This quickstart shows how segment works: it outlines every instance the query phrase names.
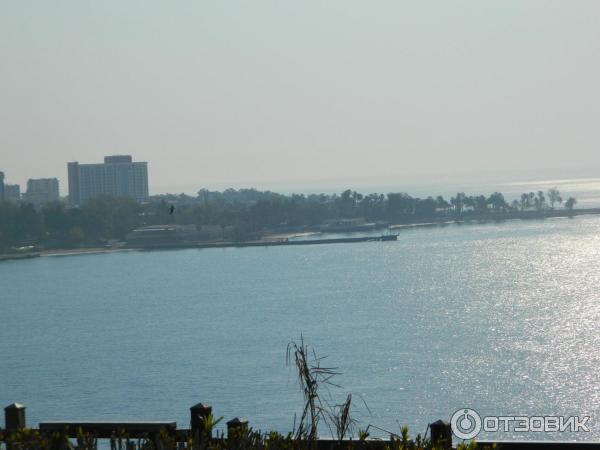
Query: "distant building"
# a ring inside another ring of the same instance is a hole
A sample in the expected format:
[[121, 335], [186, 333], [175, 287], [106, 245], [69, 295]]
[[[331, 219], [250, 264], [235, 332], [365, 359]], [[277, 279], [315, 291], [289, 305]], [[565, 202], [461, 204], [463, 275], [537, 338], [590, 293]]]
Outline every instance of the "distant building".
[[4, 187], [4, 200], [10, 202], [17, 203], [19, 202], [21, 198], [20, 187], [19, 185], [13, 185], [5, 184]]
[[37, 209], [48, 203], [54, 202], [58, 202], [60, 198], [59, 195], [59, 183], [57, 178], [46, 178], [44, 179], [29, 179], [27, 183], [27, 192], [23, 194], [23, 201], [26, 203], [31, 203]]
[[156, 245], [179, 244], [187, 242], [196, 242], [199, 238], [199, 234], [195, 225], [154, 225], [135, 229], [126, 236], [126, 243], [131, 246], [147, 246]]
[[3, 172], [0, 171], [0, 201], [4, 201], [5, 199], [5, 189], [4, 180], [5, 176]]
[[139, 202], [147, 201], [149, 193], [148, 184], [147, 162], [133, 162], [131, 155], [114, 155], [104, 157], [104, 163], [92, 164], [80, 164], [76, 162], [68, 162], [69, 202], [73, 205], [80, 205], [92, 198], [103, 195], [132, 198]]
[[0, 201], [7, 201], [16, 203], [20, 201], [20, 185], [13, 185], [5, 184], [5, 174], [2, 172], [0, 172]]

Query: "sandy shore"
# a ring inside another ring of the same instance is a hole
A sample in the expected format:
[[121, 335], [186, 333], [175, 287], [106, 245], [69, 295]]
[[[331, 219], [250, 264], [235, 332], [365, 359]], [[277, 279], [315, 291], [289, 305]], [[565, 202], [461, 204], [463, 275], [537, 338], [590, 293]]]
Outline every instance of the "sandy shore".
[[39, 255], [43, 257], [66, 256], [80, 255], [93, 254], [97, 254], [112, 253], [130, 251], [135, 251], [135, 249], [113, 248], [83, 248], [79, 249], [52, 250], [41, 251]]
[[320, 234], [320, 232], [296, 232], [298, 233], [293, 233], [275, 234], [265, 235], [262, 240], [266, 241], [271, 240], [291, 239], [292, 238], [303, 237], [315, 235]]

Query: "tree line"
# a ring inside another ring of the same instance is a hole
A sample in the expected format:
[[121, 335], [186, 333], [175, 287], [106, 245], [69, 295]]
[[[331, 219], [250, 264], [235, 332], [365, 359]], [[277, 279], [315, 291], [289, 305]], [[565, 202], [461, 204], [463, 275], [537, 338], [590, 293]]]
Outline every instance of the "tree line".
[[135, 227], [162, 224], [195, 224], [199, 229], [209, 226], [228, 227], [233, 229], [237, 238], [244, 239], [258, 236], [266, 230], [295, 230], [341, 219], [362, 219], [372, 222], [404, 223], [448, 219], [495, 216], [507, 213], [550, 210], [559, 207], [572, 210], [577, 201], [571, 197], [564, 202], [558, 190], [554, 188], [545, 192], [541, 191], [525, 193], [509, 203], [499, 191], [488, 195], [469, 196], [464, 193], [458, 193], [447, 200], [442, 196], [422, 198], [413, 197], [405, 193], [363, 194], [349, 189], [339, 194], [294, 194], [288, 195], [252, 189], [228, 189], [222, 192], [203, 189], [195, 196], [170, 194], [154, 196], [144, 205], [127, 198], [101, 197], [90, 200], [80, 207], [72, 208], [63, 203], [48, 204], [38, 211], [31, 204], [0, 202], [0, 249], [4, 250], [14, 246], [39, 244], [49, 248], [97, 245], [111, 239], [121, 240]]

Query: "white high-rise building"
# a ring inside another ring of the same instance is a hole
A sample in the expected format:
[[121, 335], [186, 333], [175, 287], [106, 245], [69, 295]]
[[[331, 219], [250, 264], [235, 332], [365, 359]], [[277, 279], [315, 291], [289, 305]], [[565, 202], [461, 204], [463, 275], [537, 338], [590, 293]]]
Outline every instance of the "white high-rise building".
[[10, 202], [17, 203], [21, 200], [20, 186], [18, 185], [5, 184], [4, 187], [4, 200]]
[[27, 183], [27, 192], [23, 194], [23, 201], [26, 203], [30, 203], [34, 205], [34, 207], [39, 208], [48, 203], [59, 201], [59, 182], [57, 178], [45, 178], [43, 179], [29, 179]]
[[92, 164], [80, 164], [76, 162], [68, 162], [69, 201], [71, 205], [80, 205], [92, 198], [102, 195], [106, 195], [118, 197], [130, 197], [139, 202], [147, 201], [149, 193], [148, 184], [147, 162], [133, 162], [131, 155], [114, 155], [104, 157], [104, 163]]

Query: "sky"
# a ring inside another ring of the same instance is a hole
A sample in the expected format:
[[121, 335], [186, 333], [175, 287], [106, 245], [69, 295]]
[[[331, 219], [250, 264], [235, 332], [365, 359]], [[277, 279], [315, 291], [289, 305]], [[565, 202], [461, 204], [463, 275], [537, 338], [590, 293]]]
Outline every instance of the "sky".
[[594, 0], [357, 1], [353, 0], [212, 0], [174, 1], [0, 0], [0, 167], [9, 183], [25, 184], [27, 178], [58, 177], [64, 194], [67, 190], [66, 161], [100, 162], [105, 154], [132, 154], [135, 160], [149, 161], [150, 192], [195, 192], [200, 187], [214, 188], [250, 186], [266, 189], [288, 186], [309, 190], [319, 186], [374, 184], [421, 180], [485, 178], [499, 174], [515, 177], [593, 177], [600, 173], [600, 88], [600, 2]]

